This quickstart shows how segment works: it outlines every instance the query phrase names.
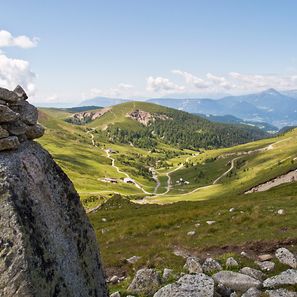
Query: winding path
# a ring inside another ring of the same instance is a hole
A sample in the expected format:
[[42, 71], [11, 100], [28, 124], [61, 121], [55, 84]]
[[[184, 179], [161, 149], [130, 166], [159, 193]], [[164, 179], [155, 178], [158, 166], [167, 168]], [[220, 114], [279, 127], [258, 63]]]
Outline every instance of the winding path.
[[230, 172], [232, 171], [235, 165], [235, 161], [243, 157], [241, 156], [239, 157], [237, 157], [231, 160], [231, 165], [229, 169], [216, 179], [213, 183], [213, 185], [217, 184], [218, 182]]

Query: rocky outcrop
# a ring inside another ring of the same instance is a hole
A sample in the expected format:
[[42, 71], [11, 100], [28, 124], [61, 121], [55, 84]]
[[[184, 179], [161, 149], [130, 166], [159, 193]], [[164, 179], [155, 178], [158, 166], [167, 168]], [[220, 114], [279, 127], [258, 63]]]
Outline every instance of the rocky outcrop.
[[141, 110], [137, 109], [131, 112], [132, 113], [127, 114], [127, 118], [128, 117], [136, 121], [137, 121], [145, 126], [147, 126], [151, 123], [155, 122], [158, 119], [163, 121], [167, 120], [171, 120], [173, 119], [164, 114], [154, 114]]
[[[62, 297], [82, 297], [93, 296], [104, 297], [108, 296], [102, 265], [94, 232], [86, 216], [78, 195], [69, 179], [48, 153], [37, 143], [27, 140], [20, 143], [17, 136], [10, 136], [0, 140], [0, 146], [6, 140], [6, 151], [0, 151], [0, 297], [20, 296], [29, 297], [47, 297], [51, 296]], [[26, 97], [19, 87], [14, 93], [0, 89], [0, 99], [13, 103], [24, 104], [24, 109], [33, 111], [34, 115], [22, 114], [22, 106], [17, 112], [19, 120], [27, 127], [35, 121], [35, 109], [22, 102]], [[12, 127], [15, 122], [10, 122]]]
[[44, 133], [44, 128], [37, 123], [38, 115], [37, 108], [32, 105], [26, 101], [28, 97], [23, 89], [19, 86], [17, 86], [14, 91], [11, 91], [0, 87], [0, 151], [7, 150], [17, 149], [21, 143], [29, 139], [33, 139], [41, 137]]
[[111, 108], [102, 108], [102, 109], [90, 111], [86, 111], [73, 114], [73, 115], [65, 120], [68, 122], [77, 125], [83, 125], [87, 123], [91, 122], [102, 116], [111, 110]]

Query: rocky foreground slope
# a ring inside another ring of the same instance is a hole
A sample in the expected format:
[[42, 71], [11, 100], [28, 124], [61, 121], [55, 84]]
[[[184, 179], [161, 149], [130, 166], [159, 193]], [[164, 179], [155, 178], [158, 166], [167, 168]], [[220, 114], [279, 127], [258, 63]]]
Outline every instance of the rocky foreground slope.
[[78, 195], [69, 179], [48, 153], [38, 144], [30, 140], [43, 134], [43, 128], [37, 124], [37, 110], [26, 101], [27, 97], [24, 91], [19, 87], [13, 92], [0, 88], [0, 215], [0, 297], [16, 296], [37, 297], [61, 296], [78, 297], [93, 296], [104, 297], [108, 295], [103, 269], [94, 232], [86, 216]]

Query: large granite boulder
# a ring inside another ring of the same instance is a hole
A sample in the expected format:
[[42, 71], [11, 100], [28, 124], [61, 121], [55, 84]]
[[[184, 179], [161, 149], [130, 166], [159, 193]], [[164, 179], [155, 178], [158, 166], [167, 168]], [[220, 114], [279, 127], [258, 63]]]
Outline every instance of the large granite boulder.
[[94, 232], [88, 220], [77, 193], [66, 175], [47, 152], [38, 144], [31, 141], [27, 141], [19, 145], [18, 150], [0, 152], [0, 297], [47, 297], [51, 296], [62, 297], [85, 297], [90, 296], [107, 297], [108, 293], [101, 261]]

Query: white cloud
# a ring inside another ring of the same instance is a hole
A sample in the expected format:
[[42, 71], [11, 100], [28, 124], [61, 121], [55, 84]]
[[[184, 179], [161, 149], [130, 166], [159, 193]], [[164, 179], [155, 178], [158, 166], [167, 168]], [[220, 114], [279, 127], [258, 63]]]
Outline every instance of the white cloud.
[[153, 77], [151, 76], [147, 78], [147, 91], [152, 92], [168, 93], [175, 92], [179, 92], [184, 90], [184, 86], [180, 86], [170, 81], [169, 79], [161, 77]]
[[179, 70], [172, 70], [172, 73], [175, 74], [182, 76], [187, 84], [193, 84], [196, 88], [200, 89], [204, 89], [209, 87], [209, 84], [205, 80], [198, 77], [188, 72], [183, 71]]
[[35, 87], [34, 80], [36, 75], [30, 68], [29, 62], [23, 60], [17, 59], [13, 59], [8, 57], [4, 54], [0, 52], [0, 86], [10, 89], [14, 89], [19, 83], [27, 91], [28, 95], [32, 95], [35, 91]]
[[32, 48], [37, 46], [39, 41], [39, 38], [35, 37], [31, 38], [27, 36], [23, 35], [14, 37], [11, 33], [5, 30], [0, 30], [0, 48], [7, 47], [11, 47], [13, 46], [22, 48], [26, 49], [28, 48]]
[[112, 88], [106, 89], [92, 88], [89, 93], [91, 93], [89, 95], [83, 94], [83, 96], [84, 98], [89, 96], [92, 97], [101, 96], [105, 97], [124, 98], [132, 97], [136, 95], [136, 91], [134, 86], [130, 84], [124, 83], [119, 83], [117, 86]]
[[198, 77], [188, 72], [183, 71], [179, 70], [173, 70], [172, 73], [183, 77], [187, 85], [186, 87], [186, 91], [191, 92], [199, 92], [203, 91], [214, 92], [225, 92], [225, 91], [237, 93], [240, 92], [247, 92], [264, 90], [270, 88], [275, 88], [281, 90], [297, 88], [297, 75], [286, 76], [278, 75], [270, 75], [248, 74], [243, 74], [236, 72], [231, 72], [223, 76], [215, 75], [211, 73], [207, 73], [203, 78]]

